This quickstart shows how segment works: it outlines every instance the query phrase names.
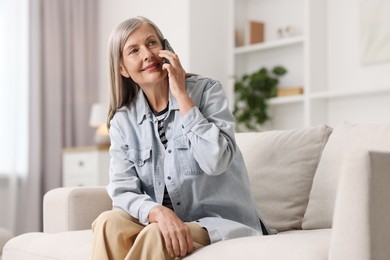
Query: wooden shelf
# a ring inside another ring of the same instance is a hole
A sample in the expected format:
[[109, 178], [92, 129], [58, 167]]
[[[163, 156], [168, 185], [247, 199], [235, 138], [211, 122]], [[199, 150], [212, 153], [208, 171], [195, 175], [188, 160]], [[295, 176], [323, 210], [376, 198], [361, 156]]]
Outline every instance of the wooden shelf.
[[358, 89], [360, 90], [354, 89], [339, 91], [326, 91], [314, 93], [310, 94], [310, 98], [313, 99], [317, 100], [322, 99], [343, 98], [358, 96], [376, 95], [379, 94], [386, 93], [390, 93], [390, 86], [388, 87], [381, 87], [370, 89]]
[[299, 44], [303, 44], [304, 40], [304, 36], [293, 36], [295, 37], [283, 38], [278, 40], [256, 44], [249, 45], [237, 47], [235, 48], [234, 52], [236, 55], [243, 54], [252, 53], [252, 52], [268, 50], [278, 48]]
[[278, 97], [277, 97], [269, 99], [268, 104], [271, 105], [277, 105], [288, 104], [299, 103], [304, 101], [304, 95], [290, 95], [292, 96]]

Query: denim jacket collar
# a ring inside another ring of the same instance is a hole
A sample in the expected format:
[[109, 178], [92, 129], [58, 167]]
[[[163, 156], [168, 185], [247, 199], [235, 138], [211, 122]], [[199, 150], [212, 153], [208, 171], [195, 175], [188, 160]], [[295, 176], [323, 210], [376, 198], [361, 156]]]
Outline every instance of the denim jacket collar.
[[[137, 123], [140, 124], [142, 123], [144, 119], [149, 118], [152, 116], [152, 112], [148, 104], [148, 102], [145, 96], [143, 90], [142, 92], [141, 88], [137, 95], [137, 97], [135, 101], [136, 103], [137, 119]], [[179, 108], [177, 101], [173, 96], [169, 90], [169, 110], [178, 110]]]

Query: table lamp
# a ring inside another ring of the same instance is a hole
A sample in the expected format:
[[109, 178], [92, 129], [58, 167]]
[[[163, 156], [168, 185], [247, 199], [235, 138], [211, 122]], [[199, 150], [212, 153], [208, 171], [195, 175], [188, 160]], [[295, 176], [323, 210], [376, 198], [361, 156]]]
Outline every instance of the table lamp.
[[95, 103], [92, 105], [89, 123], [90, 126], [96, 128], [95, 136], [94, 139], [96, 144], [109, 144], [110, 142], [106, 121], [108, 109], [107, 105], [103, 103]]

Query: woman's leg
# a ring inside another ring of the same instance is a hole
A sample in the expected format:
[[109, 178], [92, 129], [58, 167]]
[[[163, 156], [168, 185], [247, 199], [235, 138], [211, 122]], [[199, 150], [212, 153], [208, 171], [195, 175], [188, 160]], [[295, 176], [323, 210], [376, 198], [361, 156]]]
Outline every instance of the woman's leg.
[[210, 244], [210, 239], [207, 230], [199, 225], [198, 223], [194, 222], [189, 222], [185, 224], [190, 228], [194, 244], [194, 250], [195, 250], [208, 245]]
[[156, 260], [160, 260], [171, 259], [166, 257], [165, 252], [166, 252], [165, 248], [165, 244], [162, 236], [157, 224], [155, 223], [151, 223], [144, 228], [138, 235], [133, 245], [126, 256], [125, 260], [152, 260], [150, 259]]
[[138, 220], [132, 217], [127, 213], [118, 209], [104, 212], [92, 223], [93, 237], [93, 242], [92, 259], [95, 260], [123, 260], [125, 258], [137, 237], [137, 236], [144, 228], [144, 226], [138, 222]]
[[[157, 224], [155, 223], [150, 224], [145, 227], [127, 213], [118, 209], [104, 212], [93, 222], [92, 227], [94, 236], [93, 241], [92, 259], [105, 260], [109, 260], [124, 259], [131, 260], [135, 259], [140, 260], [159, 260], [172, 259], [167, 253], [165, 247], [165, 243]], [[185, 223], [190, 228], [194, 244], [194, 250], [210, 244], [210, 241], [207, 230], [198, 225], [196, 222]]]
[[[140, 260], [149, 260], [151, 259], [156, 260], [179, 259], [181, 258], [171, 258], [168, 254], [165, 247], [165, 243], [157, 224], [153, 223], [147, 226], [140, 232], [125, 259], [127, 260], [131, 260], [135, 259]], [[210, 241], [207, 230], [198, 225], [195, 221], [190, 223], [184, 223], [189, 227], [191, 231], [192, 236], [194, 245], [194, 250], [198, 249], [211, 243]]]

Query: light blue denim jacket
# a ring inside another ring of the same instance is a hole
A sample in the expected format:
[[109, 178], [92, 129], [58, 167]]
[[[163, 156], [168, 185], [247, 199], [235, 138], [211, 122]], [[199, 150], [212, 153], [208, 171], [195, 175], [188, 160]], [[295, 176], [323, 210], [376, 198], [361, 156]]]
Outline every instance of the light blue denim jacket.
[[169, 96], [169, 111], [164, 123], [168, 145], [166, 150], [160, 140], [157, 128], [157, 122], [142, 91], [139, 92], [134, 102], [128, 107], [122, 107], [111, 120], [110, 133], [111, 142], [110, 183], [107, 190], [113, 201], [113, 206], [124, 210], [144, 224], [148, 224], [148, 214], [153, 207], [162, 203], [165, 184], [170, 195], [176, 215], [184, 222], [196, 221], [208, 230], [212, 242], [238, 237], [262, 235], [258, 212], [250, 194], [248, 177], [242, 155], [235, 142], [234, 131], [234, 119], [228, 108], [228, 102], [222, 87], [219, 82], [203, 77], [193, 76], [186, 79], [186, 87], [189, 95], [196, 105], [181, 118], [177, 102], [173, 96]]

